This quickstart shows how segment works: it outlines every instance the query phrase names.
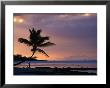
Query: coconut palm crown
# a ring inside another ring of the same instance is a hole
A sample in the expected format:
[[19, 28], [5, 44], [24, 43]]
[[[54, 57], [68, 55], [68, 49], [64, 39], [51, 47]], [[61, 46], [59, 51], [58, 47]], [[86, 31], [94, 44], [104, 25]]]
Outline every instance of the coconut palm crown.
[[[52, 45], [56, 45], [55, 44], [50, 42], [49, 39], [49, 37], [47, 36], [44, 37], [42, 36], [41, 35], [42, 30], [40, 29], [36, 31], [33, 27], [31, 31], [31, 29], [29, 29], [30, 34], [29, 39], [20, 38], [17, 40], [21, 43], [23, 43], [30, 47], [31, 47], [32, 56], [31, 54], [30, 58], [32, 58], [34, 56], [35, 52], [39, 52], [42, 53], [48, 57], [50, 56], [47, 54], [46, 53], [44, 50], [40, 49], [40, 47], [47, 47]], [[17, 64], [15, 65], [17, 65], [21, 63], [23, 62], [21, 62]]]

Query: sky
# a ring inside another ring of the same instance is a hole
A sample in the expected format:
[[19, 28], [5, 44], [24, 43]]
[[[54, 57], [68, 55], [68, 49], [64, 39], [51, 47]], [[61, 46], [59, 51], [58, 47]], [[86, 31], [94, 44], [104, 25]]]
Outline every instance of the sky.
[[36, 30], [41, 29], [42, 29], [42, 31], [41, 35], [44, 36], [48, 36], [50, 37], [50, 41], [56, 44], [56, 45], [48, 47], [42, 48], [49, 56], [50, 57], [47, 57], [44, 55], [40, 53], [36, 52], [34, 56], [38, 57], [37, 58], [37, 59], [44, 60], [69, 60], [67, 61], [76, 60], [96, 60], [97, 58], [97, 14], [95, 13], [14, 13], [13, 21], [14, 23], [14, 54], [20, 54], [24, 56], [31, 56], [32, 52], [30, 51], [30, 47], [24, 44], [18, 42], [18, 38], [24, 38], [28, 39], [29, 37], [29, 29], [33, 28], [33, 26]]

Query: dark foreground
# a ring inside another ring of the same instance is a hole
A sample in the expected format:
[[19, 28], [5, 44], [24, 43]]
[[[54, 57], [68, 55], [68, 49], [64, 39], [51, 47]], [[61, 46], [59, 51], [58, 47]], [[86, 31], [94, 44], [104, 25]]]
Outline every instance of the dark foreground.
[[96, 75], [96, 73], [91, 72], [87, 72], [87, 70], [98, 70], [95, 68], [58, 68], [54, 67], [56, 68], [44, 67], [29, 68], [20, 68], [14, 67], [14, 75]]

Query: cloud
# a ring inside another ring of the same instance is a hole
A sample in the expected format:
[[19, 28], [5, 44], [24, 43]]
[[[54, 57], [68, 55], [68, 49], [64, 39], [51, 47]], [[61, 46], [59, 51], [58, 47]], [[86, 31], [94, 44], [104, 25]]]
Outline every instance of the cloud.
[[[26, 55], [31, 55], [31, 52], [30, 52], [28, 47], [20, 44], [20, 46], [17, 41], [17, 40], [19, 37], [23, 37], [28, 38], [29, 34], [28, 29], [32, 27], [39, 28], [40, 28], [43, 30], [42, 34], [43, 36], [47, 35], [50, 36], [50, 40], [56, 44], [56, 46], [49, 47], [45, 48], [43, 48], [50, 56], [50, 58], [48, 59], [54, 58], [52, 59], [63, 58], [73, 56], [82, 56], [82, 60], [83, 59], [83, 55], [89, 57], [89, 56], [94, 57], [96, 56], [97, 52], [97, 15], [95, 14], [90, 14], [89, 16], [85, 16], [84, 17], [85, 13], [79, 14], [81, 13], [76, 14], [77, 13], [73, 14], [14, 14], [14, 16], [19, 16], [23, 18], [24, 20], [25, 21], [21, 24], [14, 24], [14, 48], [16, 53], [22, 53]], [[41, 57], [41, 59], [44, 58], [45, 60], [45, 57]], [[35, 55], [40, 55], [38, 54], [37, 54]]]

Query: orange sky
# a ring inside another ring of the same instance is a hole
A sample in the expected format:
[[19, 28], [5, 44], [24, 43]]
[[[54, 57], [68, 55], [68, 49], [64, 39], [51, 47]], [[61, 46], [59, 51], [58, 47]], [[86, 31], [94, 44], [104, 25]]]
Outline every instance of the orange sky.
[[24, 44], [22, 44], [18, 42], [18, 38], [24, 38], [28, 39], [29, 33], [29, 28], [34, 27], [35, 27], [37, 31], [37, 28], [41, 28], [42, 30], [42, 36], [50, 36], [50, 41], [56, 44], [55, 46], [45, 47], [47, 48], [42, 48], [50, 57], [48, 58], [44, 55], [37, 52], [36, 52], [34, 56], [38, 57], [37, 59], [56, 60], [96, 60], [97, 54], [97, 26], [96, 28], [97, 22], [97, 15], [95, 14], [89, 14], [85, 13], [87, 14], [14, 14], [14, 54], [21, 54], [24, 56], [31, 56], [32, 52], [30, 50], [31, 47], [28, 46]]

